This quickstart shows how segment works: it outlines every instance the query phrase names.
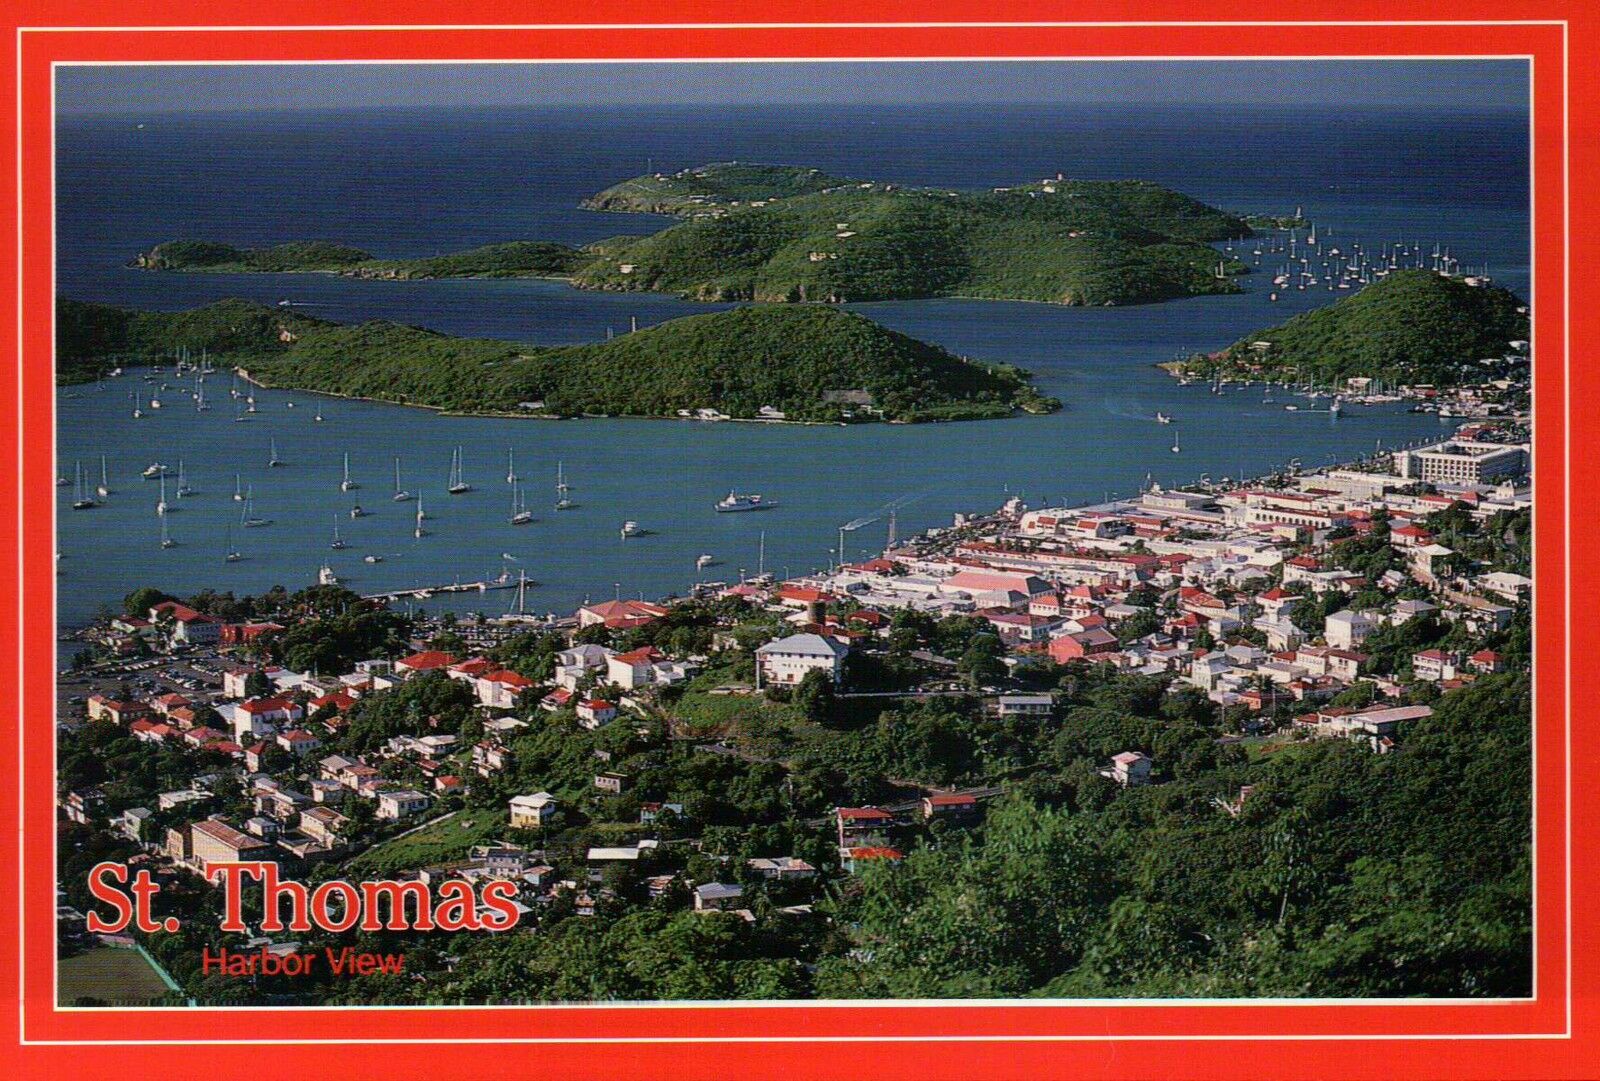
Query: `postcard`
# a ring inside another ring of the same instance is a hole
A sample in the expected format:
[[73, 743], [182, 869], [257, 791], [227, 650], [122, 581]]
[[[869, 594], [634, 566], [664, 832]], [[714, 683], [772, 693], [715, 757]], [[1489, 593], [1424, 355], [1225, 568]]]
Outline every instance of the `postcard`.
[[6, 661], [15, 802], [5, 958], [21, 1076], [327, 1072], [434, 1076], [1149, 1077], [1582, 1077], [1596, 1059], [1583, 866], [1584, 712], [1583, 480], [1585, 277], [1567, 262], [1595, 134], [1566, 23], [1174, 12], [1140, 22], [1039, 20], [1037, 12], [863, 13], [541, 12], [504, 27], [465, 11], [104, 13], [29, 3], [15, 16], [17, 356]]

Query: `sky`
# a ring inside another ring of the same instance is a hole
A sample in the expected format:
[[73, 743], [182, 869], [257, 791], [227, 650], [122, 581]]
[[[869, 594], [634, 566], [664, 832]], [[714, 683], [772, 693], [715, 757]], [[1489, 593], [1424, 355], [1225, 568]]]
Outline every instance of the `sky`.
[[117, 66], [61, 67], [57, 75], [57, 103], [61, 112], [120, 114], [326, 108], [719, 104], [783, 104], [1094, 103], [1383, 107], [1443, 111], [1526, 108], [1527, 62], [1510, 60], [1420, 61], [1317, 61], [1199, 61], [819, 63], [593, 63]]

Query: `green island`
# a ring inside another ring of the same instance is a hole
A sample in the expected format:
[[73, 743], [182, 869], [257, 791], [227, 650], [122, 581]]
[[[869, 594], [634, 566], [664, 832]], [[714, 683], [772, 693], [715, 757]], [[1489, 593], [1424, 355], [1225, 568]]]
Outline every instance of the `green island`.
[[591, 416], [674, 417], [715, 407], [717, 417], [820, 422], [883, 420], [897, 422], [1002, 418], [1020, 411], [1045, 413], [1061, 404], [1033, 389], [1029, 374], [1013, 366], [981, 364], [880, 326], [855, 313], [819, 306], [755, 306], [678, 319], [603, 342], [561, 347], [528, 346], [500, 340], [456, 337], [393, 322], [333, 323], [295, 311], [233, 299], [178, 313], [140, 311], [62, 299], [57, 306], [58, 377], [61, 383], [91, 381], [114, 364], [152, 363], [181, 349], [245, 369], [259, 384], [462, 412], [554, 417]]
[[615, 237], [579, 248], [544, 241], [520, 241], [419, 259], [379, 259], [360, 249], [326, 242], [298, 242], [255, 250], [189, 239], [168, 242], [136, 257], [134, 265], [150, 270], [233, 272], [324, 272], [375, 278], [484, 277], [560, 277], [581, 289], [665, 292], [702, 301], [844, 302], [951, 297], [1089, 305], [1119, 305], [1240, 291], [1234, 278], [1249, 267], [1210, 248], [1210, 243], [1252, 235], [1251, 223], [1174, 191], [1143, 181], [1093, 181], [1058, 177], [979, 193], [851, 180], [800, 167], [720, 163], [674, 173], [634, 177], [583, 201], [593, 210], [671, 215], [681, 220], [651, 235]]
[[1449, 386], [1483, 381], [1486, 367], [1500, 368], [1514, 351], [1512, 342], [1525, 342], [1529, 335], [1528, 305], [1507, 289], [1481, 282], [1477, 284], [1427, 270], [1398, 270], [1329, 306], [1295, 316], [1279, 326], [1250, 334], [1222, 350], [1162, 366], [1186, 377], [1279, 378], [1322, 385], [1360, 376], [1389, 382]]

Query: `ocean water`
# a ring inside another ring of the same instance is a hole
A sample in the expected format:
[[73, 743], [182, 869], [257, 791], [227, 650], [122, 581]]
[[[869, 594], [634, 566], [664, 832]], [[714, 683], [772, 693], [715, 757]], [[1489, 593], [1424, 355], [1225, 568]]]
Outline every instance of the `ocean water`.
[[[952, 511], [990, 509], [1008, 496], [1083, 502], [1133, 490], [1148, 476], [1164, 483], [1255, 472], [1297, 457], [1310, 466], [1441, 433], [1439, 420], [1383, 408], [1352, 409], [1338, 420], [1250, 392], [1183, 387], [1152, 366], [1180, 352], [1217, 346], [1348, 293], [1312, 289], [1269, 302], [1270, 255], [1241, 295], [1096, 310], [948, 300], [854, 305], [879, 322], [972, 356], [1024, 365], [1067, 407], [1055, 416], [933, 426], [810, 427], [601, 420], [550, 422], [440, 417], [425, 411], [262, 391], [250, 423], [236, 423], [226, 375], [212, 375], [204, 414], [173, 387], [154, 411], [138, 375], [59, 393], [58, 462], [65, 476], [106, 456], [113, 494], [101, 508], [72, 512], [70, 486], [59, 491], [58, 623], [72, 627], [142, 583], [184, 593], [204, 587], [250, 591], [309, 583], [324, 561], [362, 593], [482, 578], [508, 567], [535, 580], [530, 610], [566, 610], [584, 598], [681, 592], [696, 580], [753, 572], [764, 547], [766, 570], [795, 574], [829, 563], [841, 523], [874, 519], [845, 536], [850, 558], [882, 546], [892, 501], [901, 534], [948, 522]], [[662, 296], [590, 293], [543, 281], [362, 282], [315, 275], [153, 275], [126, 268], [131, 256], [165, 239], [190, 236], [255, 246], [308, 237], [350, 242], [382, 256], [414, 256], [527, 236], [577, 243], [660, 227], [661, 219], [578, 210], [581, 197], [631, 174], [729, 159], [802, 163], [861, 178], [982, 188], [1050, 174], [1154, 180], [1234, 211], [1290, 212], [1298, 205], [1334, 240], [1436, 242], [1526, 296], [1529, 276], [1526, 117], [1516, 114], [1409, 114], [1372, 110], [1107, 108], [801, 108], [310, 112], [129, 118], [62, 118], [58, 134], [58, 291], [68, 297], [175, 310], [230, 296], [293, 301], [332, 320], [387, 318], [450, 332], [546, 343], [583, 341], [715, 307]], [[160, 549], [155, 484], [138, 478], [145, 465], [182, 459], [196, 492], [167, 523], [177, 547]], [[764, 514], [716, 515], [711, 504], [731, 488], [761, 492], [783, 505]], [[390, 502], [394, 457], [431, 514], [425, 539], [410, 536], [415, 505]], [[537, 522], [510, 526], [506, 455], [512, 448]], [[271, 526], [242, 530], [232, 493], [237, 472]], [[428, 606], [501, 612], [510, 593], [433, 598]], [[444, 493], [452, 449], [461, 445], [473, 493]], [[552, 511], [557, 461], [569, 473], [578, 509]], [[361, 490], [340, 492], [341, 457], [348, 452]], [[652, 533], [624, 541], [618, 527], [630, 518]], [[336, 515], [348, 549], [328, 549]], [[222, 562], [228, 532], [245, 559]], [[265, 468], [272, 438], [287, 466]], [[721, 564], [696, 572], [701, 553]], [[130, 391], [146, 406], [134, 421]], [[356, 499], [371, 515], [347, 517]]]

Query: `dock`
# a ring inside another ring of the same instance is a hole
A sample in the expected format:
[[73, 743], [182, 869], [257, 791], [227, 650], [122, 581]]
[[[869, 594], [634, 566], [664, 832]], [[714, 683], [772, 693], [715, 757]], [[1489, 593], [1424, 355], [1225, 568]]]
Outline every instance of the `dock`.
[[456, 581], [449, 584], [417, 587], [362, 595], [363, 600], [391, 603], [403, 599], [426, 599], [436, 594], [481, 593], [494, 590], [515, 589], [521, 584], [531, 587], [538, 584], [533, 581], [500, 576], [496, 578], [467, 582]]

